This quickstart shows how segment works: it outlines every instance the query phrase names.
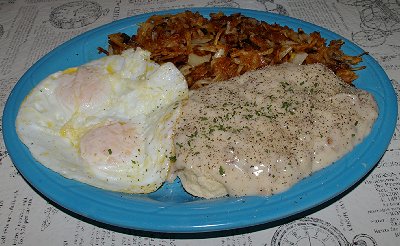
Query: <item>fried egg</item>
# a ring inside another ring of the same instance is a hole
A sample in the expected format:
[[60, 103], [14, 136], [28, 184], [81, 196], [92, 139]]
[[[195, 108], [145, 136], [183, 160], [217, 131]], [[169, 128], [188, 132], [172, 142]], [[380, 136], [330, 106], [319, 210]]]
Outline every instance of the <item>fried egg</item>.
[[159, 65], [150, 60], [150, 53], [139, 48], [124, 51], [121, 55], [108, 56], [77, 67], [70, 68], [50, 75], [36, 86], [24, 100], [19, 110], [16, 122], [16, 129], [20, 138], [38, 162], [67, 178], [73, 179], [90, 185], [109, 190], [130, 193], [147, 193], [157, 190], [166, 179], [174, 156], [173, 135], [176, 122], [181, 110], [181, 100], [188, 98], [188, 89], [184, 77], [172, 63]]

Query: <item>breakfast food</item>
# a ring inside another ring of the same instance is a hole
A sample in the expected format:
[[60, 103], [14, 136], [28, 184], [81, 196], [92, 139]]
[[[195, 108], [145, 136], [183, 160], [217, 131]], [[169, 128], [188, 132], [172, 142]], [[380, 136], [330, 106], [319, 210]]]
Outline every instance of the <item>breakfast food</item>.
[[150, 53], [139, 48], [124, 51], [121, 55], [108, 56], [81, 66], [67, 69], [50, 75], [36, 86], [22, 103], [16, 121], [16, 129], [20, 138], [38, 162], [68, 178], [74, 179], [103, 189], [131, 193], [146, 193], [154, 191], [162, 185], [168, 174], [174, 150], [172, 136], [181, 108], [181, 101], [187, 97], [188, 89], [184, 77], [172, 63], [166, 63], [161, 66], [150, 60]]
[[287, 62], [295, 64], [309, 64], [320, 63], [326, 66], [347, 83], [351, 83], [358, 77], [354, 71], [363, 67], [354, 68], [362, 59], [361, 54], [357, 56], [349, 56], [343, 53], [341, 46], [345, 43], [341, 40], [332, 40], [327, 46], [325, 39], [317, 32], [308, 34], [299, 28], [297, 32], [286, 26], [281, 26], [277, 24], [271, 24], [238, 14], [227, 16], [222, 13], [216, 13], [210, 14], [210, 20], [197, 13], [186, 11], [178, 14], [160, 15], [154, 15], [142, 24], [135, 35], [131, 36], [124, 33], [115, 33], [108, 36], [109, 42], [109, 50], [99, 49], [106, 54], [119, 54], [125, 49], [140, 47], [151, 52], [151, 58], [159, 64], [170, 62], [174, 63], [184, 75], [190, 88], [194, 89], [202, 87], [216, 81], [222, 81], [268, 65], [273, 65]]
[[211, 198], [229, 195], [237, 196], [254, 195], [268, 195], [282, 192], [303, 178], [337, 160], [348, 152], [368, 134], [377, 116], [377, 107], [372, 95], [343, 82], [331, 71], [321, 64], [299, 65], [284, 64], [250, 72], [229, 80], [209, 85], [200, 89], [191, 91], [188, 102], [184, 105], [175, 138], [176, 156], [175, 169], [186, 191], [195, 196]]
[[289, 28], [263, 22], [238, 14], [227, 16], [221, 13], [211, 14], [209, 21], [198, 13], [186, 12], [173, 15], [153, 16], [140, 26], [137, 34], [131, 37], [122, 33], [109, 34], [109, 51], [98, 48], [108, 56], [81, 66], [67, 69], [51, 75], [35, 87], [22, 104], [16, 122], [17, 133], [36, 159], [45, 166], [67, 177], [107, 190], [130, 193], [147, 193], [155, 191], [166, 181], [179, 176], [186, 191], [195, 196], [209, 198], [224, 196], [269, 195], [284, 191], [295, 183], [340, 158], [348, 152], [368, 134], [377, 116], [377, 107], [371, 95], [352, 86], [352, 81], [357, 78], [353, 66], [361, 62], [361, 56], [347, 56], [341, 51], [342, 41], [334, 40], [327, 45], [318, 32], [307, 34], [300, 29], [296, 32]]

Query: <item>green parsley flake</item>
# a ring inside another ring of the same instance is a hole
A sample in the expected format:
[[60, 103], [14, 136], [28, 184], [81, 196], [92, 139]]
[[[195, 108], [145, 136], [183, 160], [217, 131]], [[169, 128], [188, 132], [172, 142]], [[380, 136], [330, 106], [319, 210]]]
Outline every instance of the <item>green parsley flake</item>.
[[225, 171], [221, 165], [219, 168], [219, 173], [222, 177], [223, 176], [225, 175]]
[[285, 109], [285, 111], [289, 111], [289, 107], [293, 104], [290, 102], [285, 102], [287, 101], [283, 102], [281, 108]]

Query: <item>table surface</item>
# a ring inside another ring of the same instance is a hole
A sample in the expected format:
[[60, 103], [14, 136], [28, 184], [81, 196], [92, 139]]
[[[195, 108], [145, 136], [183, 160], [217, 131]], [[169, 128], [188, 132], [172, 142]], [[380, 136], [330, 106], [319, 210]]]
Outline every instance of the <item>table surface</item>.
[[[398, 122], [391, 142], [382, 158], [374, 169], [363, 181], [346, 193], [328, 204], [324, 204], [291, 219], [271, 224], [220, 232], [193, 234], [172, 234], [137, 231], [107, 226], [77, 215], [53, 203], [41, 195], [25, 181], [17, 171], [9, 157], [2, 138], [0, 142], [0, 245], [212, 245], [400, 245], [400, 127]], [[82, 33], [105, 24], [134, 15], [161, 10], [197, 7], [229, 7], [267, 11], [296, 18], [319, 25], [339, 34], [357, 44], [377, 60], [389, 77], [397, 94], [400, 89], [400, 18], [400, 2], [391, 0], [362, 1], [350, 0], [322, 1], [291, 0], [285, 1], [263, 0], [252, 1], [210, 0], [193, 1], [163, 0], [154, 1], [134, 0], [125, 1], [85, 0], [81, 1], [53, 0], [0, 1], [0, 86], [0, 100], [1, 116], [6, 101], [12, 89], [19, 79], [35, 62], [60, 44]]]

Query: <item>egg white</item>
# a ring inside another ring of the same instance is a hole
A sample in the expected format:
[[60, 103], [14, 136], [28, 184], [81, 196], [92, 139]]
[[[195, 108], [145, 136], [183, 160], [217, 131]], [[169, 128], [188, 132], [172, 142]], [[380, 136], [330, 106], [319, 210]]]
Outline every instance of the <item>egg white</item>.
[[176, 122], [180, 114], [182, 100], [188, 98], [188, 89], [184, 77], [174, 65], [170, 63], [159, 65], [150, 60], [150, 52], [139, 49], [125, 51], [120, 55], [108, 56], [81, 66], [67, 69], [50, 75], [36, 86], [25, 99], [20, 108], [16, 122], [17, 133], [22, 141], [29, 149], [35, 159], [42, 164], [68, 178], [74, 179], [103, 189], [131, 193], [149, 193], [159, 188], [166, 179], [174, 154], [173, 141], [172, 139]]

